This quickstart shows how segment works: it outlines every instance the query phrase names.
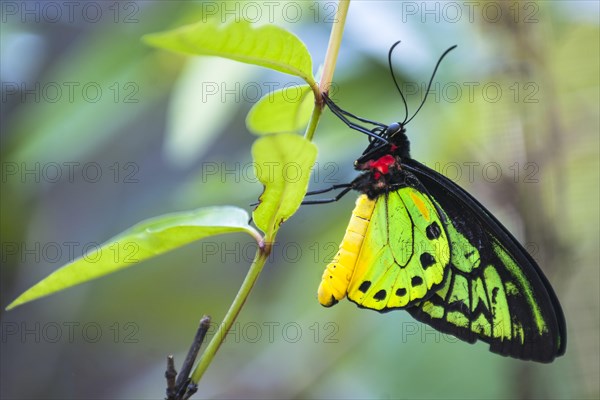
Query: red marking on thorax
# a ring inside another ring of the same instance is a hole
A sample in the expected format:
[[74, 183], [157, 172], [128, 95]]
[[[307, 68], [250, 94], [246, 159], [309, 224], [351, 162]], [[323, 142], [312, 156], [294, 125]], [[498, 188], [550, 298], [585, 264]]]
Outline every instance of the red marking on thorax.
[[389, 168], [395, 164], [396, 162], [395, 158], [392, 155], [388, 154], [383, 156], [376, 160], [369, 161], [368, 166], [371, 170], [375, 170], [384, 175], [389, 173]]

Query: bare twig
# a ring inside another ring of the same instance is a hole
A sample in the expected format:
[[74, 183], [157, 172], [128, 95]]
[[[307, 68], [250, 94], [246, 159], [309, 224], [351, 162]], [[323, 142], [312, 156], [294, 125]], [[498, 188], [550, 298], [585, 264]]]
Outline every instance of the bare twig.
[[174, 365], [174, 359], [173, 355], [169, 355], [167, 359], [167, 369], [165, 375], [167, 382], [167, 388], [166, 392], [167, 396], [166, 400], [176, 400], [176, 380], [177, 372]]
[[173, 356], [171, 354], [167, 359], [167, 368], [165, 375], [167, 381], [166, 400], [188, 400], [197, 390], [197, 384], [190, 382], [189, 376], [207, 332], [210, 326], [211, 317], [206, 315], [201, 318], [196, 334], [188, 352], [179, 375], [175, 369]]

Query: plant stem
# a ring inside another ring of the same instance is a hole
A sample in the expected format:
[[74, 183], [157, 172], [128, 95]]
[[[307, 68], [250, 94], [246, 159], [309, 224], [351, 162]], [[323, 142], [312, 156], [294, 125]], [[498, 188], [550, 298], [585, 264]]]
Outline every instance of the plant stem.
[[191, 380], [193, 383], [197, 384], [212, 361], [215, 355], [235, 320], [246, 300], [259, 275], [267, 260], [269, 251], [263, 247], [259, 247], [252, 264], [234, 300], [226, 314], [222, 322], [206, 348], [198, 364], [192, 373]]
[[328, 92], [331, 84], [337, 60], [348, 10], [350, 4], [350, 0], [340, 0], [338, 6], [330, 37], [327, 51], [318, 91], [315, 95], [315, 106], [308, 126], [304, 136], [307, 140], [312, 141], [321, 115], [324, 104], [321, 97], [321, 93]]
[[307, 129], [305, 133], [305, 138], [310, 141], [312, 141], [322, 113], [322, 106], [319, 104], [322, 102], [315, 100], [315, 106], [312, 113]]
[[[235, 298], [218, 329], [208, 345], [191, 376], [191, 382], [197, 385], [204, 374], [233, 324], [265, 264], [271, 249], [271, 245], [275, 240], [276, 232], [267, 232], [264, 240], [259, 248], [244, 280]], [[316, 129], [323, 109], [321, 93], [328, 91], [333, 75], [342, 37], [350, 0], [340, 0], [335, 21], [333, 25], [330, 38], [321, 81], [315, 95], [315, 107], [304, 137], [312, 141]]]
[[346, 19], [350, 3], [350, 0], [341, 0], [338, 4], [338, 8], [335, 19], [333, 24], [325, 60], [322, 75], [319, 86], [320, 92], [328, 92], [329, 88], [331, 84], [337, 60], [343, 34]]

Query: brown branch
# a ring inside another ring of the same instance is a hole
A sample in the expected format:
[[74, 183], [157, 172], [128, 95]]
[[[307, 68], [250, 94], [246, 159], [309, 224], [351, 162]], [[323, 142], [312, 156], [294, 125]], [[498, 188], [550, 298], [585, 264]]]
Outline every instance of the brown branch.
[[165, 375], [167, 382], [167, 388], [166, 392], [167, 396], [166, 400], [176, 400], [176, 380], [177, 372], [174, 365], [174, 359], [173, 355], [169, 355], [167, 359], [167, 369]]
[[167, 368], [165, 375], [167, 381], [166, 400], [188, 400], [197, 390], [197, 384], [190, 383], [190, 373], [195, 362], [200, 348], [205, 338], [207, 332], [210, 326], [210, 316], [204, 315], [201, 319], [193, 341], [188, 352], [179, 375], [175, 369], [173, 355], [169, 355], [167, 359]]

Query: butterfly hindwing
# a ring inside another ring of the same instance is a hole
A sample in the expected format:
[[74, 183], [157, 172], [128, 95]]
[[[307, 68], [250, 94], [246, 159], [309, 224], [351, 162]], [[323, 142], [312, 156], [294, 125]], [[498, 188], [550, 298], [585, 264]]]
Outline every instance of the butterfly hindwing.
[[337, 255], [325, 270], [319, 292], [319, 299], [323, 305], [332, 305], [347, 293], [348, 298], [362, 307], [383, 311], [396, 308], [404, 308], [431, 296], [444, 282], [450, 257], [450, 244], [439, 211], [427, 193], [411, 186], [405, 186], [380, 196], [374, 201], [363, 195], [359, 198], [350, 223]]
[[448, 239], [442, 223], [435, 207], [427, 195], [411, 187], [405, 187], [381, 196], [377, 198], [372, 218], [366, 232], [364, 243], [359, 254], [348, 292], [348, 298], [363, 307], [379, 310], [405, 307], [427, 297], [442, 284], [445, 277], [445, 270], [449, 261], [449, 248]]
[[468, 342], [474, 342], [478, 339], [490, 343], [490, 350], [497, 353], [523, 359], [547, 362], [564, 353], [566, 340], [564, 317], [557, 299], [551, 287], [535, 262], [507, 230], [482, 206], [465, 191], [445, 177], [413, 160], [407, 160], [404, 167], [417, 176], [442, 211], [451, 247], [451, 259], [447, 278], [442, 287], [431, 297], [407, 309], [412, 316], [443, 332], [450, 333]]

